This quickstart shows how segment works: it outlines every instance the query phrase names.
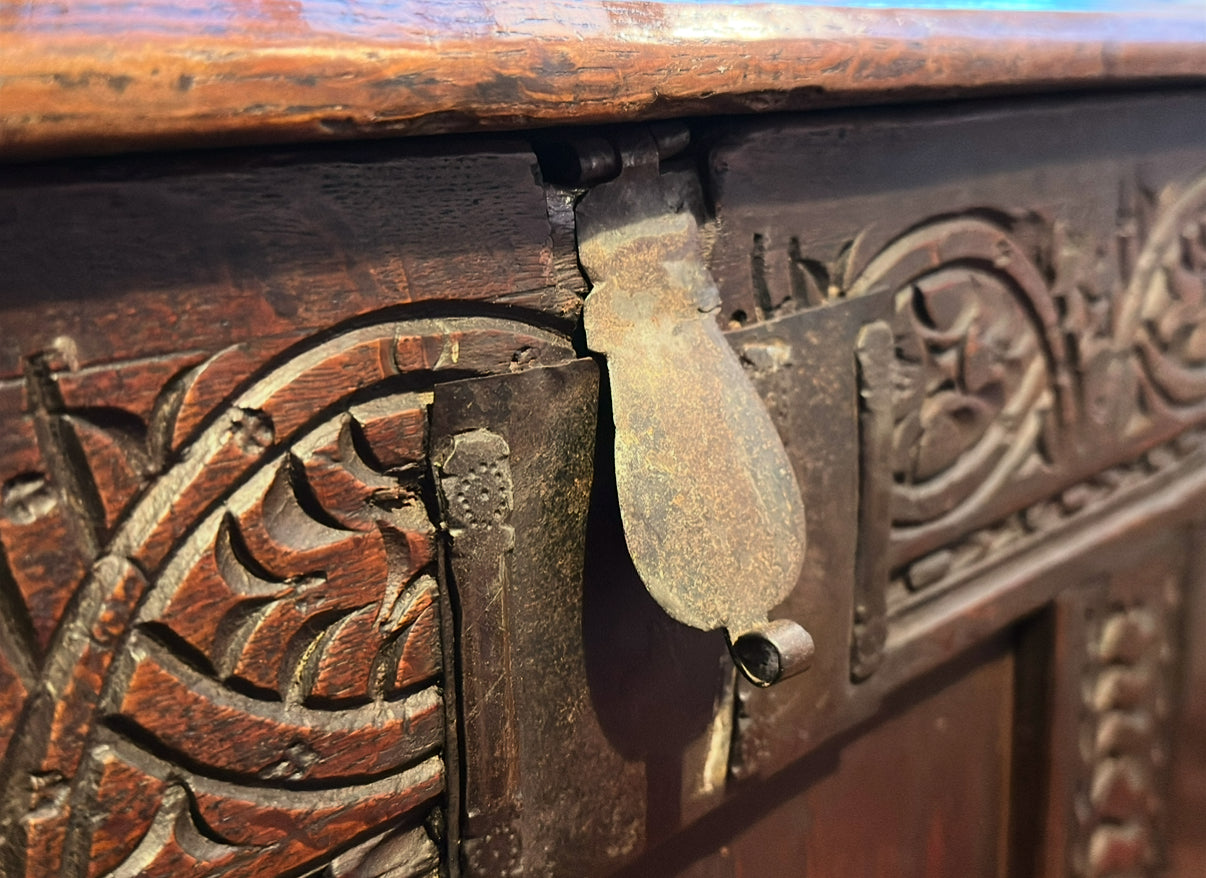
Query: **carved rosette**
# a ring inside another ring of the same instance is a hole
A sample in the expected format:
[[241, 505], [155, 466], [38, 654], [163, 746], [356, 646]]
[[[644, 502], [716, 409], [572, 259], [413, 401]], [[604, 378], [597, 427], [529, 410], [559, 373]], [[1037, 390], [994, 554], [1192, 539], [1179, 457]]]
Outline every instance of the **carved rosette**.
[[445, 665], [426, 430], [431, 385], [437, 381], [569, 359], [573, 353], [563, 339], [507, 320], [467, 319], [387, 321], [296, 346], [214, 408], [206, 384], [236, 352], [224, 352], [170, 381], [150, 416], [145, 445], [136, 451], [146, 476], [137, 490], [99, 491], [102, 473], [130, 465], [112, 443], [76, 441], [88, 466], [77, 479], [102, 496], [113, 522], [88, 575], [72, 597], [44, 655], [30, 656], [31, 684], [3, 765], [2, 860], [9, 874], [83, 876], [272, 875], [324, 868], [327, 875], [436, 875], [440, 869], [446, 771]]

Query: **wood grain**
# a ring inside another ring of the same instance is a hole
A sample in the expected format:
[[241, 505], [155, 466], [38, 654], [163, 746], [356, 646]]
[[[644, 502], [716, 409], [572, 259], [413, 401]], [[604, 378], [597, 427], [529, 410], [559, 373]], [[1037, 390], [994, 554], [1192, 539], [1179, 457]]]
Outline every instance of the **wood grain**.
[[[139, 417], [116, 418], [120, 398], [76, 412], [51, 395], [57, 373], [31, 377], [27, 395], [36, 398], [32, 441], [14, 443], [12, 453], [31, 463], [53, 457], [54, 466], [2, 482], [4, 557], [28, 554], [40, 520], [62, 513], [67, 528], [92, 533], [77, 549], [90, 568], [78, 582], [55, 580], [60, 571], [19, 564], [0, 570], [4, 641], [0, 645], [0, 698], [8, 742], [0, 766], [0, 874], [39, 876], [228, 875], [300, 874], [346, 853], [351, 844], [389, 845], [394, 830], [410, 833], [443, 806], [447, 713], [435, 527], [423, 502], [429, 390], [399, 392], [397, 388], [559, 362], [573, 355], [563, 337], [519, 322], [480, 317], [379, 320], [311, 338], [253, 373], [243, 391], [205, 414], [188, 411], [208, 396], [189, 393], [203, 369], [169, 380], [154, 403], [136, 405], [151, 421], [118, 441], [109, 441]], [[431, 875], [440, 835], [422, 830], [417, 854], [405, 845], [406, 876]], [[155, 370], [134, 370], [147, 382]], [[64, 493], [83, 489], [89, 500]]]
[[[108, 179], [85, 173], [60, 178], [25, 166], [9, 168], [0, 177], [0, 253], [13, 254], [0, 278], [0, 380], [17, 378], [34, 356], [56, 374], [67, 364], [74, 377], [55, 383], [67, 409], [83, 401], [128, 396], [142, 383], [157, 384], [150, 373], [186, 371], [224, 348], [223, 358], [202, 365], [184, 399], [176, 434], [185, 433], [211, 393], [227, 394], [231, 381], [303, 336], [386, 306], [432, 301], [492, 301], [573, 319], [581, 300], [558, 261], [573, 257], [572, 233], [557, 229], [534, 171], [537, 159], [521, 144], [494, 144], [488, 151], [461, 143], [434, 155], [415, 144], [298, 151], [290, 155], [198, 158], [182, 166], [168, 159], [115, 161], [107, 167]], [[116, 373], [88, 367], [137, 359]]]
[[1075, 11], [1045, 11], [874, 9], [789, 3], [749, 5], [700, 3], [455, 0], [437, 5], [411, 1], [383, 5], [335, 0], [214, 4], [197, 0], [135, 4], [110, 0], [88, 3], [35, 1], [0, 8], [0, 156], [11, 159], [151, 148], [332, 139], [626, 120], [705, 112], [750, 112], [923, 96], [1206, 78], [1206, 18], [1196, 2], [1165, 3], [1156, 11], [1131, 3], [1078, 3]]
[[[948, 659], [984, 618], [985, 594], [1004, 595], [1003, 572], [1043, 546], [1057, 557], [1071, 557], [1078, 534], [1100, 539], [1104, 521], [1121, 510], [1152, 518], [1140, 505], [1191, 485], [1202, 473], [1201, 431], [1206, 395], [1188, 382], [1206, 359], [1187, 344], [1204, 323], [1198, 292], [1206, 262], [1198, 256], [1204, 107], [1166, 96], [1035, 102], [1028, 110], [982, 105], [962, 117], [941, 110], [941, 128], [928, 126], [926, 111], [850, 112], [806, 121], [760, 120], [740, 129], [730, 122], [708, 158], [710, 197], [719, 225], [711, 256], [731, 334], [791, 448], [810, 507], [810, 543], [801, 584], [779, 613], [808, 621], [818, 652], [809, 674], [747, 697], [734, 774], [770, 775], [830, 734], [829, 716], [878, 699], [885, 681], [917, 661]], [[883, 320], [890, 328], [891, 453], [876, 453], [853, 401], [877, 389], [855, 352], [862, 326]], [[839, 624], [861, 631], [887, 622], [879, 667], [858, 685], [844, 708], [833, 695], [848, 680], [850, 635], [832, 633]], [[975, 425], [982, 399], [995, 430], [1009, 423], [1010, 438], [988, 455], [990, 475], [975, 480], [975, 490], [956, 489], [963, 468], [996, 441]], [[1045, 374], [1043, 410], [1013, 388], [1037, 360]], [[920, 344], [950, 345], [938, 358], [959, 366], [949, 381], [913, 355]], [[924, 521], [907, 521], [923, 492], [953, 505]], [[873, 587], [856, 558], [885, 557], [893, 571]], [[890, 495], [888, 523], [867, 499], [878, 487]], [[1041, 410], [1044, 441], [1032, 440], [1022, 429]], [[926, 316], [899, 333], [900, 305]], [[932, 542], [944, 518], [962, 532]], [[867, 596], [875, 587], [886, 614], [877, 620]], [[850, 471], [859, 446], [867, 448], [861, 471]], [[994, 222], [1009, 230], [1009, 244], [988, 229]], [[942, 447], [950, 464], [924, 456]], [[968, 404], [934, 400], [951, 391]], [[1182, 364], [1176, 371], [1156, 366], [1169, 358]], [[1016, 464], [1006, 456], [1035, 448]], [[959, 426], [942, 422], [960, 408]], [[1051, 299], [1059, 330], [1050, 330]]]

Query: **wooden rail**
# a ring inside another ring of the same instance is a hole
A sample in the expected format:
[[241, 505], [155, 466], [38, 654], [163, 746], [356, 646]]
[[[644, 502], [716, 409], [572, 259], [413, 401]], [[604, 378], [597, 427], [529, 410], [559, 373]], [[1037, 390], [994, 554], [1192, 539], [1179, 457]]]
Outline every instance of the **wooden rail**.
[[371, 3], [346, 0], [164, 0], [160, 2], [36, 0], [0, 5], [0, 157], [12, 159], [141, 149], [403, 135], [623, 120], [701, 113], [762, 111], [878, 101], [1206, 78], [1206, 9], [1199, 0], [1144, 5], [1093, 0], [1032, 3], [973, 0], [974, 9], [894, 9], [785, 3], [768, 4], [505, 0]]

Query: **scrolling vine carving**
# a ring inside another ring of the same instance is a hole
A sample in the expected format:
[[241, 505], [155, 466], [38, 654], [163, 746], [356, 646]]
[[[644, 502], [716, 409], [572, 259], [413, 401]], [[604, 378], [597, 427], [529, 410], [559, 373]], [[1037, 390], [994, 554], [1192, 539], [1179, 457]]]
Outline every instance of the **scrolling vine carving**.
[[891, 378], [894, 400], [892, 520], [898, 539], [913, 529], [933, 528], [957, 511], [961, 517], [989, 503], [1015, 471], [1053, 444], [1053, 416], [1060, 394], [1059, 364], [1067, 360], [1055, 306], [1040, 273], [1006, 232], [982, 219], [968, 216], [924, 226], [893, 243], [867, 267], [850, 291], [857, 295], [878, 287], [893, 290], [893, 325], [897, 353]]
[[22, 673], [4, 692], [16, 724], [1, 770], [0, 858], [6, 874], [87, 876], [256, 875], [321, 868], [328, 875], [353, 875], [389, 866], [402, 876], [438, 874], [446, 783], [443, 651], [426, 451], [426, 414], [433, 382], [567, 359], [573, 355], [562, 338], [508, 320], [387, 320], [300, 344], [217, 403], [214, 388], [248, 360], [239, 350], [187, 361], [144, 414], [146, 429], [115, 429], [138, 420], [78, 410], [66, 401], [52, 361], [35, 364], [29, 374], [44, 458], [51, 461], [55, 487], [29, 477], [6, 485], [7, 521], [31, 524], [51, 507], [66, 507], [91, 537], [92, 562], [45, 638], [40, 639], [13, 572], [6, 566], [0, 588], [23, 636], [5, 643], [4, 658]]
[[[887, 520], [887, 577], [876, 567], [875, 580], [857, 586], [864, 599], [855, 612], [853, 674], [860, 679], [877, 663], [866, 596], [896, 580], [913, 590], [934, 587], [949, 577], [1029, 542], [1022, 537], [1059, 527], [1095, 497], [1113, 493], [1093, 490], [1094, 478], [1110, 489], [1110, 473], [1154, 474], [1194, 443], [1176, 439], [1206, 420], [1206, 176], [1155, 192], [1125, 181], [1113, 239], [1095, 237], [1058, 214], [983, 208], [932, 218], [906, 230], [868, 259], [861, 235], [828, 261], [806, 255], [795, 238], [789, 250], [791, 294], [768, 290], [762, 298], [787, 311], [861, 297], [879, 297], [894, 349], [886, 370], [891, 412], [891, 452], [867, 456], [862, 479], [890, 485], [889, 515], [866, 508], [859, 539], [884, 539], [865, 532]], [[756, 287], [770, 276], [756, 241], [751, 269]], [[860, 358], [861, 399], [884, 391], [866, 386], [870, 373]], [[888, 612], [909, 602], [907, 589], [889, 593]], [[1044, 515], [1054, 495], [1067, 514]]]
[[1051, 225], [1041, 246], [1023, 245], [990, 212], [937, 220], [903, 235], [872, 260], [843, 294], [852, 296], [887, 290], [891, 295], [896, 352], [893, 368], [892, 565], [896, 570], [938, 553], [953, 542], [1091, 474], [1136, 457], [1203, 419], [1206, 401], [1206, 178], [1179, 190], [1172, 188], [1145, 203], [1151, 222], [1135, 220], [1135, 208], [1124, 208], [1117, 240], [1110, 246], [1118, 262], [1119, 288], [1103, 290], [1062, 222]]

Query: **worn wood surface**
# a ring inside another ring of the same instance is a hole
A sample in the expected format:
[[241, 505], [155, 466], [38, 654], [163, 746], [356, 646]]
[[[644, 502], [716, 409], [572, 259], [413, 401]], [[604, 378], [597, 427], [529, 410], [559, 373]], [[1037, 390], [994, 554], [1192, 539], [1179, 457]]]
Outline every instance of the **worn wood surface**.
[[[159, 392], [143, 443], [110, 420], [98, 425], [75, 410], [34, 409], [35, 445], [49, 462], [5, 478], [1, 534], [13, 566], [0, 572], [8, 620], [21, 636], [0, 645], [10, 736], [0, 771], [0, 867], [7, 875], [262, 875], [318, 866], [362, 841], [370, 850], [426, 825], [425, 855], [399, 874], [427, 875], [439, 864], [448, 770], [445, 657], [434, 525], [425, 505], [426, 386], [443, 379], [565, 359], [571, 350], [559, 336], [504, 320], [451, 316], [444, 319], [382, 319], [294, 347], [213, 405], [176, 445], [170, 438], [197, 370], [185, 373]], [[42, 550], [68, 550], [86, 566], [77, 579], [46, 579], [23, 563], [42, 521], [63, 517], [69, 532], [91, 534]], [[110, 506], [117, 512], [112, 527], [98, 514]]]
[[[859, 713], [853, 706], [890, 683], [952, 653], [989, 615], [965, 612], [971, 589], [985, 594], [1013, 559], [1081, 532], [1091, 540], [1096, 517], [1200, 476], [1206, 400], [1200, 339], [1206, 315], [1201, 254], [1206, 118], [1200, 96], [1031, 106], [1027, 111], [980, 106], [964, 117], [849, 113], [810, 124], [769, 123], [720, 132], [710, 158], [712, 195], [718, 220], [710, 259], [737, 345], [797, 459], [807, 497], [827, 498], [807, 522], [813, 534], [801, 586], [780, 611], [817, 631], [846, 623], [850, 634], [819, 639], [813, 672], [749, 696], [748, 757], [739, 741], [735, 771], [756, 773], [785, 764]], [[883, 368], [870, 368], [864, 326], [888, 333]], [[871, 401], [887, 395], [878, 434], [870, 425]], [[834, 696], [852, 673], [858, 682], [848, 703]]]
[[[1029, 867], [1045, 878], [1067, 875], [1161, 874], [1170, 864], [1171, 821], [1201, 826], [1201, 812], [1194, 816], [1192, 799], [1170, 796], [1169, 783], [1180, 771], [1170, 757], [1173, 749], [1191, 745], [1192, 738], [1174, 738], [1175, 687], [1189, 641], [1180, 623], [1186, 599], [1197, 599], [1201, 583], [1188, 561], [1195, 543], [1192, 531], [1173, 528], [1110, 554], [1112, 563], [1063, 591], [1052, 604], [1047, 701], [1049, 741], [1038, 751], [1045, 755], [1046, 778], [1036, 791], [1045, 805], [1045, 844]], [[1177, 868], [1171, 875], [1192, 875]], [[1194, 698], [1183, 703], [1192, 712]]]
[[[445, 141], [435, 151], [429, 143], [317, 150], [233, 158], [219, 154], [180, 162], [165, 158], [109, 162], [75, 169], [12, 167], [0, 174], [0, 250], [11, 259], [0, 278], [0, 382], [20, 376], [35, 359], [70, 375], [57, 381], [67, 406], [93, 405], [96, 393], [121, 393], [120, 383], [154, 382], [226, 348], [225, 362], [206, 365], [206, 383], [221, 383], [304, 336], [387, 306], [418, 304], [433, 313], [445, 302], [490, 301], [568, 321], [576, 317], [582, 285], [573, 248], [572, 216], [558, 216], [537, 179], [535, 156], [521, 143], [478, 145]], [[121, 375], [89, 367], [123, 361]]]
[[0, 288], [4, 380], [0, 382], [0, 870], [4, 875], [136, 876], [300, 874], [317, 868], [332, 876], [434, 875], [447, 857], [448, 803], [455, 800], [458, 766], [452, 726], [450, 604], [442, 577], [427, 461], [431, 386], [467, 375], [516, 372], [573, 356], [564, 335], [513, 318], [566, 328], [579, 298], [565, 282], [565, 233], [521, 143], [474, 150], [447, 143], [443, 152], [379, 150], [109, 164], [12, 172], [0, 182], [5, 252], [16, 256]]
[[[678, 626], [650, 598], [623, 548], [605, 381], [569, 344], [579, 296], [572, 206], [524, 143], [482, 139], [11, 166], [0, 177], [4, 251], [17, 254], [0, 287], [0, 872], [16, 876], [323, 875], [543, 874], [772, 875], [804, 862], [819, 870], [964, 875], [1044, 863], [1050, 875], [1148, 874], [1195, 856], [1194, 772], [1168, 790], [1165, 753], [1192, 760], [1197, 649], [1206, 468], [1206, 238], [1202, 91], [837, 113], [800, 119], [699, 121], [662, 173], [699, 175], [704, 256], [718, 281], [728, 335], [783, 437], [807, 500], [811, 542], [800, 583], [776, 613], [807, 624], [818, 642], [814, 668], [765, 692], [736, 684], [721, 635]], [[934, 804], [899, 815], [881, 784]]]
[[157, 4], [38, 2], [0, 7], [0, 157], [14, 158], [151, 148], [309, 140], [636, 119], [695, 113], [766, 111], [822, 105], [1008, 90], [1067, 88], [1206, 77], [1206, 21], [1199, 3], [1051, 3], [1047, 9], [875, 9], [787, 2], [768, 4], [633, 2], [477, 2], [371, 4], [338, 0], [215, 4], [190, 0]]
[[1183, 640], [1184, 658], [1181, 667], [1179, 700], [1171, 757], [1174, 768], [1171, 774], [1172, 802], [1167, 824], [1170, 836], [1169, 860], [1171, 875], [1195, 876], [1206, 872], [1206, 733], [1206, 641], [1201, 634], [1206, 628], [1206, 530], [1200, 529], [1191, 535], [1190, 568], [1188, 572], [1185, 600], [1179, 615]]
[[[711, 257], [733, 335], [804, 473], [807, 496], [827, 498], [808, 523], [815, 533], [801, 586], [779, 611], [822, 632], [845, 621], [849, 637], [819, 637], [814, 671], [767, 691], [742, 690], [732, 770], [754, 790], [826, 738], [883, 709], [904, 681], [938, 663], [965, 661], [960, 652], [1047, 603], [1073, 581], [1109, 580], [1095, 617], [1038, 660], [1055, 713], [1023, 720], [1015, 743], [1050, 763], [1055, 813], [1015, 826], [1020, 845], [1056, 875], [1157, 874], [1169, 853], [1168, 823], [1151, 815], [1165, 809], [1192, 840], [1202, 823], [1170, 805], [1163, 764], [1173, 734], [1171, 680], [1183, 650], [1177, 604], [1202, 587], [1186, 570], [1184, 523], [1202, 520], [1205, 349], [1198, 346], [1203, 324], [1203, 112], [1200, 94], [1113, 102], [1034, 105], [1027, 111], [982, 104], [965, 117], [850, 113], [809, 124], [771, 123], [719, 131], [709, 164], [717, 224]], [[1117, 669], [1156, 699], [1079, 706], [1074, 693], [1113, 681]], [[1119, 725], [1146, 729], [1139, 743], [1104, 743], [1084, 757], [1076, 740]], [[888, 336], [885, 365], [872, 356], [870, 330]], [[1036, 745], [1032, 726], [1065, 723]], [[1035, 659], [1028, 659], [1021, 682], [1035, 689]], [[1048, 697], [1041, 686], [1020, 705]]]
[[[1053, 878], [1197, 877], [1203, 826], [1197, 764], [1190, 753], [1189, 775], [1182, 775], [1183, 754], [1198, 747], [1192, 733], [1175, 733], [1177, 670], [1194, 639], [1182, 637], [1182, 599], [1201, 595], [1200, 573], [1189, 562], [1201, 533], [1164, 522], [1135, 526], [1096, 558], [1055, 550], [1037, 577], [1054, 601], [995, 635], [978, 635], [940, 667], [895, 690], [872, 717], [774, 775], [733, 786], [729, 801], [664, 845], [617, 874], [617, 878], [670, 875], [686, 878], [736, 878], [748, 875], [810, 874], [952, 876], [987, 875]], [[966, 619], [989, 606], [983, 601], [965, 611]], [[1182, 703], [1196, 716], [1193, 698]]]
[[[926, 878], [1020, 874], [1005, 871], [1014, 853], [1008, 836], [1001, 832], [1010, 811], [1009, 777], [1011, 768], [1016, 657], [998, 637], [952, 666], [918, 681], [874, 724], [866, 724], [735, 800], [734, 805], [717, 811], [666, 845], [614, 877], [676, 876], [680, 878], [745, 878], [749, 876], [826, 876]], [[908, 742], [909, 758], [901, 758], [902, 742]]]

